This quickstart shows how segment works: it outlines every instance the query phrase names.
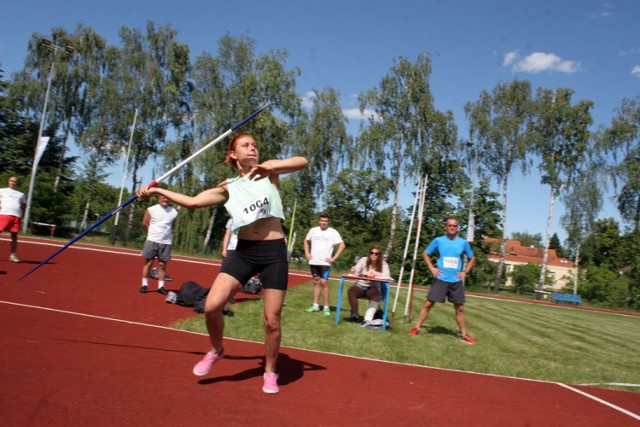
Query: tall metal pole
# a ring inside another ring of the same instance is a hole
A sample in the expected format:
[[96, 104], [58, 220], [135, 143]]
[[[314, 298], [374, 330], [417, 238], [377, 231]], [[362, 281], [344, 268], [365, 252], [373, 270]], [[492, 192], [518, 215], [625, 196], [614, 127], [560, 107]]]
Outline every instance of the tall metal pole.
[[45, 95], [45, 99], [41, 115], [41, 118], [36, 146], [30, 179], [25, 212], [23, 223], [23, 233], [27, 233], [30, 218], [33, 190], [38, 158], [38, 146], [42, 137], [47, 108], [54, 68], [55, 60], [55, 54], [59, 51], [65, 51], [71, 54], [74, 50], [74, 48], [70, 46], [62, 47], [53, 43], [53, 41], [45, 37], [42, 37], [41, 43], [53, 49], [54, 53], [51, 62], [46, 91]]
[[[122, 202], [123, 190], [127, 176], [128, 160], [129, 162], [130, 151], [136, 123], [138, 110], [137, 107], [134, 112], [134, 117], [129, 139], [125, 162], [124, 164], [123, 173], [120, 190], [119, 197], [117, 205], [119, 206]], [[114, 222], [114, 227], [117, 227], [119, 218], [119, 210], [116, 214]]]
[[468, 222], [467, 227], [467, 241], [472, 242], [474, 241], [475, 233], [475, 215], [474, 211], [475, 197], [475, 191], [477, 183], [478, 165], [478, 150], [476, 141], [472, 139], [474, 150], [473, 175], [473, 179], [470, 199], [469, 212]]
[[41, 120], [39, 126], [38, 136], [36, 142], [36, 148], [32, 165], [32, 169], [29, 183], [26, 207], [23, 222], [23, 233], [27, 233], [29, 223], [33, 190], [37, 165], [37, 147], [42, 137], [48, 102], [55, 61], [52, 60], [48, 77], [48, 81], [46, 90], [44, 103], [41, 115]]

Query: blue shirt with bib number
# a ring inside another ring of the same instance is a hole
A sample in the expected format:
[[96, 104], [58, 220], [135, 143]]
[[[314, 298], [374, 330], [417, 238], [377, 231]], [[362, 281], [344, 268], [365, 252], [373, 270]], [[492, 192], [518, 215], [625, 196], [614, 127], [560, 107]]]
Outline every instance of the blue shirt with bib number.
[[460, 237], [454, 239], [450, 239], [446, 236], [440, 236], [431, 242], [425, 251], [428, 255], [432, 255], [436, 250], [438, 251], [437, 268], [443, 272], [438, 279], [445, 282], [452, 283], [460, 282], [460, 278], [457, 277], [457, 273], [462, 271], [463, 265], [462, 255], [465, 254], [470, 260], [474, 255], [472, 249], [468, 241]]

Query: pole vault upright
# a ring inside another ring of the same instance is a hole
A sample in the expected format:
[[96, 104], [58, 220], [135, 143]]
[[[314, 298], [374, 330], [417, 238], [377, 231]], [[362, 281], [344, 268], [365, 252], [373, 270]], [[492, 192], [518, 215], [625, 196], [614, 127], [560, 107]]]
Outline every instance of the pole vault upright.
[[417, 188], [409, 226], [404, 250], [398, 279], [396, 289], [392, 311], [392, 315], [396, 314], [395, 313], [398, 301], [399, 293], [404, 273], [404, 270], [407, 257], [412, 234], [414, 220], [417, 207], [419, 203], [423, 177], [420, 177]]
[[289, 234], [287, 244], [288, 245], [287, 250], [287, 258], [290, 259], [292, 255], [293, 247], [295, 243], [295, 234], [294, 230], [295, 218], [297, 203], [297, 196], [294, 200], [293, 213], [292, 211], [291, 220]]
[[404, 315], [406, 321], [410, 321], [410, 313], [412, 308], [413, 296], [413, 287], [416, 268], [418, 249], [420, 245], [420, 237], [422, 224], [422, 220], [424, 212], [424, 207], [426, 192], [428, 185], [428, 177], [425, 175], [422, 181], [422, 186], [420, 190], [420, 198], [418, 212], [418, 216], [414, 248], [411, 273], [408, 284], [408, 294], [406, 302]]

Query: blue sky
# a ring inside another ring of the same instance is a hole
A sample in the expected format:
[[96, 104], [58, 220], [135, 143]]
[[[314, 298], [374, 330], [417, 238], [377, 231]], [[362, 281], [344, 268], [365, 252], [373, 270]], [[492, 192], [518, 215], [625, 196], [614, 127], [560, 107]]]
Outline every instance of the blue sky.
[[[304, 97], [313, 89], [332, 87], [341, 92], [344, 111], [351, 119], [349, 131], [356, 134], [358, 127], [356, 94], [375, 87], [392, 66], [395, 58], [404, 57], [414, 62], [420, 53], [429, 52], [433, 58], [432, 90], [438, 110], [452, 110], [460, 130], [459, 139], [469, 135], [463, 109], [464, 102], [477, 100], [481, 91], [493, 89], [497, 83], [518, 79], [531, 81], [533, 87], [557, 88], [568, 87], [575, 90], [574, 102], [585, 99], [594, 101], [594, 127], [609, 125], [614, 111], [625, 97], [632, 98], [640, 95], [640, 2], [633, 0], [594, 1], [590, 0], [464, 0], [407, 0], [385, 1], [376, 0], [308, 1], [304, 0], [242, 1], [183, 0], [179, 2], [161, 0], [113, 1], [107, 2], [23, 0], [4, 3], [0, 20], [0, 61], [7, 77], [22, 66], [28, 41], [33, 32], [49, 36], [53, 27], [62, 27], [71, 32], [79, 21], [91, 27], [113, 44], [118, 44], [117, 32], [121, 26], [144, 28], [148, 19], [160, 24], [171, 24], [178, 32], [178, 39], [189, 46], [194, 57], [205, 51], [215, 53], [219, 38], [227, 33], [233, 36], [246, 35], [256, 40], [258, 54], [274, 49], [285, 49], [289, 54], [288, 67], [301, 67], [302, 75], [297, 81], [299, 94]], [[507, 230], [545, 233], [548, 208], [549, 188], [540, 185], [538, 174], [534, 171], [523, 179], [517, 171], [510, 179]], [[608, 194], [601, 217], [619, 217]], [[556, 208], [552, 231], [565, 236], [558, 222], [563, 209], [561, 202]], [[403, 205], [407, 208], [412, 202], [410, 191], [415, 189], [407, 185]], [[119, 186], [121, 177], [113, 175], [112, 184]]]

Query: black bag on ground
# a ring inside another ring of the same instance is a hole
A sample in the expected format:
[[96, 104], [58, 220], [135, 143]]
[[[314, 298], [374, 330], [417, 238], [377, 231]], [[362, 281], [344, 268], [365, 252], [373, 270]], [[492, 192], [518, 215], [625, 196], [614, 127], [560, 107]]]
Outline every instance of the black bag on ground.
[[[198, 313], [204, 313], [204, 309], [206, 298], [210, 290], [201, 286], [195, 282], [191, 281], [188, 281], [183, 283], [177, 295], [175, 303], [187, 307], [194, 307], [194, 311]], [[226, 306], [223, 309], [223, 315], [234, 316], [233, 310]]]
[[[183, 306], [191, 307], [195, 307], [197, 312], [204, 312], [204, 302], [209, 291], [209, 290], [192, 281], [187, 281], [182, 284], [177, 295], [176, 303]], [[199, 308], [203, 311], [198, 311]]]
[[258, 278], [252, 278], [241, 288], [240, 292], [246, 293], [249, 294], [260, 294], [262, 289], [262, 285], [260, 279]]

